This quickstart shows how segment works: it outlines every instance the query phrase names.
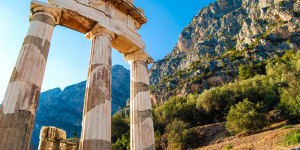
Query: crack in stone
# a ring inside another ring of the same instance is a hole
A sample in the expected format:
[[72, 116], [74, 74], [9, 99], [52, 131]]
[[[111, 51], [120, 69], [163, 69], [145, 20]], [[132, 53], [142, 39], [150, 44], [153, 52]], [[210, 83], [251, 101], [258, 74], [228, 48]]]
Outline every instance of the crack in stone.
[[34, 15], [31, 21], [37, 21], [45, 23], [54, 27], [55, 25], [55, 20], [49, 16], [45, 14], [38, 14]]
[[41, 53], [47, 61], [47, 59], [50, 47], [50, 43], [49, 41], [45, 39], [41, 39], [40, 37], [29, 35], [27, 35], [24, 40], [23, 46], [27, 44], [32, 44], [36, 46], [37, 46]]
[[140, 111], [136, 110], [134, 113], [134, 124], [138, 124], [144, 121], [148, 118], [152, 119], [153, 118], [152, 113], [152, 109], [145, 109], [147, 110]]

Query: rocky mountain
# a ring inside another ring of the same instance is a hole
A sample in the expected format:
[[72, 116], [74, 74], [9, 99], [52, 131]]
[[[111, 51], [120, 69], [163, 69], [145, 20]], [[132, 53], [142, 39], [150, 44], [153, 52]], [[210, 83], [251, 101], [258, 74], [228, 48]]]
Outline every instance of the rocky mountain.
[[278, 56], [282, 56], [286, 51], [293, 49], [299, 49], [300, 45], [300, 0], [218, 0], [204, 8], [194, 17], [192, 21], [181, 33], [176, 46], [171, 52], [161, 60], [155, 62], [151, 68], [151, 88], [152, 98], [155, 103], [162, 103], [167, 100], [172, 96], [179, 95], [185, 95], [189, 93], [199, 93], [206, 89], [220, 85], [235, 80], [238, 76], [239, 65], [243, 64], [254, 63], [264, 61]]
[[[42, 126], [54, 126], [62, 129], [66, 131], [68, 137], [72, 137], [75, 135], [80, 138], [81, 130], [82, 113], [84, 96], [85, 93], [86, 81], [84, 81], [67, 87], [63, 90], [57, 88], [41, 93], [33, 132], [32, 139], [31, 143], [33, 147], [38, 148], [40, 130]], [[122, 108], [126, 105], [126, 101], [129, 99], [130, 93], [130, 72], [122, 66], [118, 65], [112, 66], [112, 113], [114, 113]]]

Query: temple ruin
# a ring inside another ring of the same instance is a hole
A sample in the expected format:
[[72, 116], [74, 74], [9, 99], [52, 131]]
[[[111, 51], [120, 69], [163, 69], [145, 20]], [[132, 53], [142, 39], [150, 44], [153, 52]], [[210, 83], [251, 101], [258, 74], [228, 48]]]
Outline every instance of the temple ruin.
[[43, 79], [52, 35], [55, 26], [60, 25], [77, 31], [86, 35], [92, 44], [84, 102], [82, 126], [82, 131], [79, 146], [81, 150], [108, 150], [111, 146], [111, 82], [112, 48], [114, 48], [124, 55], [125, 60], [131, 65], [130, 86], [130, 145], [132, 150], [151, 150], [155, 149], [151, 102], [149, 88], [149, 80], [147, 64], [152, 63], [152, 58], [146, 53], [144, 42], [136, 31], [148, 21], [142, 9], [134, 7], [132, 0], [48, 0], [48, 4], [37, 1], [32, 1], [30, 9], [31, 13], [30, 18], [30, 26], [22, 47], [7, 88], [4, 99], [3, 104], [0, 108], [0, 150], [28, 150], [30, 146], [30, 142]]

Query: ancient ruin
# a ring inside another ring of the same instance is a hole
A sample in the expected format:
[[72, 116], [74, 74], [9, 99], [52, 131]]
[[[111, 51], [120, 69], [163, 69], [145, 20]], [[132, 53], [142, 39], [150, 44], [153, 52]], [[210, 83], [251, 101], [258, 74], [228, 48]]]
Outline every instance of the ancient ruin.
[[131, 126], [131, 150], [151, 150], [155, 149], [154, 142], [154, 135], [149, 86], [149, 81], [147, 64], [151, 63], [152, 59], [145, 51], [145, 45], [137, 31], [147, 20], [142, 9], [134, 7], [132, 0], [49, 0], [47, 4], [34, 0], [31, 4], [30, 26], [17, 61], [7, 88], [3, 103], [0, 109], [0, 150], [25, 150], [29, 149], [32, 132], [41, 88], [52, 35], [54, 27], [58, 25], [64, 26], [82, 33], [92, 42], [92, 45], [84, 105], [80, 146], [80, 150], [105, 150], [110, 149], [111, 143], [111, 60], [112, 47], [122, 53], [131, 66], [130, 118]]
[[38, 150], [76, 150], [76, 143], [68, 142], [66, 139], [66, 133], [64, 130], [53, 127], [43, 127], [40, 132], [40, 141]]

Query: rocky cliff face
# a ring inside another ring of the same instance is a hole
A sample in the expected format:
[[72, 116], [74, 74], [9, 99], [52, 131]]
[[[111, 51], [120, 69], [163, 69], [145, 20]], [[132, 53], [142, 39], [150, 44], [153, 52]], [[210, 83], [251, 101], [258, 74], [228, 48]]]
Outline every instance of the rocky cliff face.
[[[84, 95], [85, 93], [86, 81], [67, 87], [63, 90], [59, 88], [54, 89], [41, 93], [33, 132], [31, 145], [37, 149], [39, 140], [39, 134], [42, 126], [54, 126], [62, 129], [66, 131], [68, 137], [73, 137], [75, 133], [80, 138], [81, 130], [82, 115]], [[129, 99], [130, 89], [130, 71], [119, 65], [115, 65], [112, 69], [112, 114], [124, 107], [126, 104], [127, 99]]]
[[161, 60], [155, 62], [151, 68], [151, 87], [152, 99], [157, 103], [162, 103], [172, 96], [179, 95], [185, 95], [189, 93], [198, 92], [232, 81], [238, 76], [238, 65], [253, 62], [258, 62], [280, 56], [290, 49], [299, 49], [300, 45], [300, 0], [217, 0], [216, 2], [203, 9], [195, 16], [190, 24], [180, 34], [177, 44], [173, 50]]

